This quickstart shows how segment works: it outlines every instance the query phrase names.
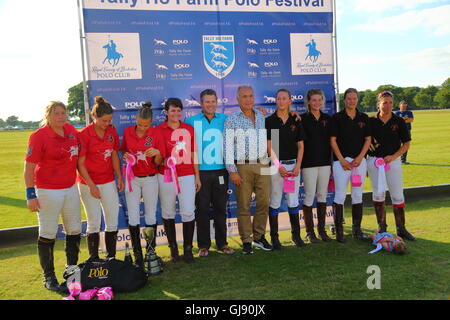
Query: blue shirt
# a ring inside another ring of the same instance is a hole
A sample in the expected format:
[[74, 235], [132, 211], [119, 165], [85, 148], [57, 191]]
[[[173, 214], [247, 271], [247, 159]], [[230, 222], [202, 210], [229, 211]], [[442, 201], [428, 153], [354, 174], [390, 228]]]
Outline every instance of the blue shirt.
[[[414, 118], [412, 111], [408, 110], [402, 111], [399, 110], [394, 112], [396, 115], [402, 118], [407, 117], [411, 119], [415, 119]], [[410, 130], [411, 130], [411, 123], [406, 123], [407, 129]]]
[[207, 117], [202, 113], [192, 116], [185, 120], [185, 122], [194, 128], [198, 150], [201, 150], [198, 155], [199, 163], [199, 170], [216, 170], [225, 169], [223, 158], [223, 137], [224, 123], [227, 117], [227, 115], [220, 113], [215, 113], [210, 122]]
[[242, 161], [246, 160], [253, 161], [259, 160], [263, 163], [269, 163], [267, 152], [267, 135], [265, 127], [265, 117], [260, 111], [254, 109], [255, 115], [255, 125], [249, 118], [245, 116], [241, 109], [232, 114], [226, 119], [224, 129], [224, 154], [226, 167], [229, 172], [237, 172], [237, 168], [234, 161]]

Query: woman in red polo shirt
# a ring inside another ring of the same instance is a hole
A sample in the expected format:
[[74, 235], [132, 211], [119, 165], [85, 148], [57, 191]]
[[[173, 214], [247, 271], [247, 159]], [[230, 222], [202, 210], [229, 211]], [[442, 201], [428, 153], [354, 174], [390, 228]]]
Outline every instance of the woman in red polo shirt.
[[24, 177], [26, 188], [27, 205], [30, 211], [38, 212], [39, 228], [38, 249], [39, 259], [44, 275], [44, 285], [48, 290], [59, 291], [59, 285], [54, 270], [54, 245], [58, 227], [58, 218], [61, 213], [66, 236], [65, 249], [68, 266], [77, 264], [79, 251], [81, 227], [80, 205], [79, 194], [76, 185], [76, 173], [78, 154], [78, 142], [77, 137], [78, 133], [74, 127], [67, 123], [66, 107], [62, 102], [52, 101], [46, 108], [43, 122], [44, 126], [33, 133], [30, 137], [25, 162]]
[[143, 257], [141, 245], [140, 230], [140, 201], [142, 196], [145, 207], [145, 227], [153, 229], [153, 233], [155, 237], [151, 243], [147, 243], [147, 250], [151, 247], [155, 248], [156, 244], [156, 232], [157, 228], [156, 215], [156, 210], [158, 198], [158, 181], [156, 175], [158, 173], [157, 166], [161, 164], [163, 159], [162, 156], [165, 152], [165, 145], [159, 132], [156, 128], [151, 127], [152, 121], [152, 117], [151, 102], [146, 102], [137, 113], [136, 118], [136, 125], [125, 128], [123, 138], [121, 149], [124, 152], [123, 157], [126, 161], [130, 156], [134, 157], [135, 164], [131, 167], [135, 178], [131, 182], [131, 190], [126, 190], [125, 194], [128, 212], [128, 218], [129, 230], [136, 263], [138, 266], [143, 267]]
[[[122, 191], [124, 186], [120, 170], [120, 162], [117, 151], [119, 150], [119, 137], [115, 128], [111, 125], [113, 109], [110, 104], [98, 95], [95, 99], [96, 104], [92, 107], [92, 116], [94, 121], [80, 132], [79, 137], [81, 148], [78, 163], [78, 169], [80, 176], [79, 188], [82, 202], [84, 206], [87, 217], [87, 241], [90, 258], [98, 258], [99, 237], [102, 209], [103, 209], [105, 224], [105, 243], [107, 254], [107, 258], [115, 258], [116, 248], [119, 207], [118, 190]], [[115, 176], [119, 179], [116, 187]]]
[[[192, 243], [195, 226], [195, 194], [200, 190], [201, 184], [199, 176], [198, 162], [195, 150], [195, 137], [193, 127], [185, 123], [180, 121], [182, 114], [182, 102], [177, 98], [169, 98], [165, 104], [165, 110], [167, 114], [167, 120], [157, 127], [160, 131], [165, 142], [166, 152], [164, 161], [164, 165], [159, 166], [158, 183], [163, 222], [170, 248], [172, 261], [178, 261], [179, 257], [176, 239], [175, 223], [176, 207], [176, 198], [178, 197], [180, 213], [183, 224], [183, 233], [184, 261], [188, 263], [194, 262], [192, 251]], [[176, 174], [176, 180], [171, 182], [165, 182], [169, 176], [173, 177], [172, 172]], [[179, 194], [174, 189], [178, 183], [179, 189]], [[172, 171], [171, 167], [176, 169]]]

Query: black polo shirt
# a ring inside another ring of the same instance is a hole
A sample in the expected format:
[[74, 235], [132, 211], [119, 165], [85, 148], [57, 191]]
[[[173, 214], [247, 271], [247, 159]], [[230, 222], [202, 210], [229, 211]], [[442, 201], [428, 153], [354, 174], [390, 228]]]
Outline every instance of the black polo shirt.
[[[330, 130], [330, 136], [336, 137], [336, 142], [343, 157], [349, 157], [354, 158], [359, 155], [365, 142], [365, 138], [371, 136], [369, 120], [368, 115], [356, 109], [356, 114], [354, 119], [350, 118], [344, 109], [333, 115]], [[338, 159], [333, 151], [333, 158], [336, 162]]]
[[301, 115], [303, 128], [304, 128], [306, 136], [304, 143], [304, 154], [301, 168], [307, 168], [321, 166], [326, 166], [331, 164], [330, 130], [331, 118], [329, 115], [322, 112], [318, 121], [311, 113], [307, 112]]
[[369, 156], [380, 157], [385, 157], [393, 154], [399, 150], [402, 144], [411, 140], [410, 134], [407, 128], [405, 121], [401, 117], [397, 116], [393, 113], [391, 119], [386, 124], [378, 118], [379, 113], [375, 116], [370, 118], [370, 125], [372, 133], [372, 145], [368, 152]]
[[285, 124], [283, 121], [281, 118], [280, 119], [275, 111], [273, 114], [265, 119], [265, 127], [267, 131], [267, 140], [272, 140], [271, 135], [272, 135], [271, 130], [278, 129], [279, 131], [279, 148], [277, 156], [278, 156], [279, 160], [288, 160], [297, 159], [297, 154], [298, 150], [297, 146], [297, 142], [305, 140], [305, 133], [301, 121], [296, 121], [296, 118], [290, 114]]

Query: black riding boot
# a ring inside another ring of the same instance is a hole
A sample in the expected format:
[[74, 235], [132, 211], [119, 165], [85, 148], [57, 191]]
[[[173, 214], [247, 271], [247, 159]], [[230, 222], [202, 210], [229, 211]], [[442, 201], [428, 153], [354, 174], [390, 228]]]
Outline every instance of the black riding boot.
[[352, 204], [352, 237], [362, 241], [367, 240], [367, 238], [363, 233], [361, 230], [361, 225], [363, 213], [363, 205], [364, 204], [361, 203], [357, 204]]
[[303, 211], [303, 215], [307, 234], [306, 237], [311, 243], [318, 243], [320, 242], [318, 238], [316, 236], [314, 230], [314, 224], [312, 208], [313, 207], [309, 206], [303, 205], [302, 209]]
[[275, 209], [269, 208], [269, 216], [270, 234], [271, 238], [272, 246], [274, 250], [281, 250], [282, 246], [279, 240], [278, 229], [278, 212], [275, 214], [270, 215], [271, 210], [277, 210]]
[[299, 247], [305, 247], [306, 245], [302, 239], [301, 240], [300, 227], [300, 223], [298, 209], [297, 211], [296, 209], [297, 213], [293, 213], [289, 212], [289, 216], [291, 227], [292, 240], [298, 248]]
[[167, 238], [171, 256], [171, 260], [172, 262], [176, 262], [180, 260], [180, 259], [177, 242], [176, 241], [176, 237], [175, 220], [173, 219], [163, 219], [164, 228], [166, 233]]
[[187, 263], [193, 263], [194, 261], [193, 252], [192, 254], [193, 244], [192, 246], [194, 232], [195, 228], [195, 220], [188, 222], [183, 222], [183, 245], [184, 251], [183, 260]]
[[98, 252], [99, 246], [99, 233], [89, 233], [87, 236], [87, 241], [88, 251], [90, 256], [89, 258], [90, 260], [99, 258]]
[[138, 225], [134, 226], [129, 226], [129, 231], [132, 245], [133, 249], [133, 253], [135, 260], [135, 264], [141, 268], [144, 268], [144, 264], [143, 257], [141, 242], [140, 231], [140, 227], [141, 226]]
[[326, 208], [327, 204], [318, 202], [317, 205], [317, 216], [318, 220], [317, 229], [319, 237], [325, 242], [330, 242], [331, 238], [327, 235], [325, 228], [326, 212]]
[[41, 267], [43, 271], [44, 278], [43, 282], [46, 289], [53, 291], [58, 292], [60, 291], [60, 287], [54, 271], [54, 249], [55, 239], [47, 239], [39, 236], [37, 245], [38, 249], [38, 254]]
[[109, 232], [105, 232], [105, 245], [107, 253], [106, 259], [107, 258], [108, 259], [115, 258], [116, 253], [117, 241], [117, 237], [118, 231], [113, 231]]
[[345, 241], [343, 229], [343, 211], [344, 209], [342, 204], [339, 204], [333, 203], [334, 222], [336, 229], [336, 239], [338, 242], [345, 243]]

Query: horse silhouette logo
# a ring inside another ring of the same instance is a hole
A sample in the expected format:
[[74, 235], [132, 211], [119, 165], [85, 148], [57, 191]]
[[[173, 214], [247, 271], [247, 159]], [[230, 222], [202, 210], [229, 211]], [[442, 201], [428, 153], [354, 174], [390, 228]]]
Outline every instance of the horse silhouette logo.
[[318, 50], [316, 48], [317, 45], [314, 39], [311, 39], [311, 41], [305, 45], [309, 48], [309, 51], [307, 57], [304, 59], [306, 60], [309, 58], [310, 61], [314, 63], [316, 62], [318, 58], [322, 53]]
[[107, 54], [104, 60], [103, 59], [103, 64], [107, 61], [108, 61], [110, 65], [115, 66], [119, 63], [120, 59], [123, 58], [123, 55], [115, 50], [117, 46], [116, 44], [113, 40], [109, 40], [108, 44], [104, 45], [105, 46], [101, 47], [107, 50]]
[[214, 76], [219, 79], [226, 77], [232, 70], [235, 64], [234, 35], [203, 35], [203, 57], [204, 64], [207, 70]]

